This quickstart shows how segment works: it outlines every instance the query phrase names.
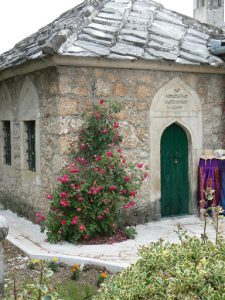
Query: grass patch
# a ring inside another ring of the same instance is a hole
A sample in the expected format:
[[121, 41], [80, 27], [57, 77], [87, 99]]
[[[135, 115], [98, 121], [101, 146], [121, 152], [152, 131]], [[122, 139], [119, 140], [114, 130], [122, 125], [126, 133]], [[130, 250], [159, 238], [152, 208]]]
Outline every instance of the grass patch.
[[58, 292], [59, 296], [59, 298], [67, 300], [91, 300], [92, 298], [96, 293], [97, 289], [92, 286], [88, 285], [81, 285], [74, 282], [64, 282], [66, 283], [61, 283], [56, 286], [56, 291]]

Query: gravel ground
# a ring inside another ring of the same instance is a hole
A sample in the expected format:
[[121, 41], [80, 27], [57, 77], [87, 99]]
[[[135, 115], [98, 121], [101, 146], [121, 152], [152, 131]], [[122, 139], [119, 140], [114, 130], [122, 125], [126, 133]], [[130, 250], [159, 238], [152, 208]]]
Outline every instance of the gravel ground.
[[[11, 280], [15, 277], [17, 287], [21, 286], [25, 282], [36, 279], [39, 273], [35, 270], [32, 270], [28, 267], [30, 260], [21, 250], [17, 248], [7, 241], [4, 241], [3, 244], [4, 253], [5, 275], [5, 280], [7, 284], [7, 279]], [[79, 284], [91, 285], [97, 288], [96, 285], [99, 274], [106, 271], [104, 267], [98, 267], [91, 265], [86, 265], [83, 272], [81, 272], [79, 278], [75, 282]], [[63, 282], [68, 281], [74, 282], [71, 278], [72, 271], [72, 267], [64, 264], [60, 264], [57, 273], [56, 271], [51, 279], [51, 284], [54, 286], [58, 284]]]

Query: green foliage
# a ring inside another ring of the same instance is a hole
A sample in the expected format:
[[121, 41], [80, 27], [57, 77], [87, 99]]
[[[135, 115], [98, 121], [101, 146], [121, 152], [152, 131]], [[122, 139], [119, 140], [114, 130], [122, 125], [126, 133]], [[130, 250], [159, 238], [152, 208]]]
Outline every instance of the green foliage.
[[32, 268], [30, 269], [35, 269], [40, 275], [37, 280], [35, 280], [31, 283], [24, 283], [23, 288], [19, 289], [17, 286], [16, 278], [12, 278], [11, 282], [8, 282], [8, 289], [10, 286], [12, 291], [13, 291], [11, 296], [7, 296], [3, 299], [7, 300], [18, 299], [23, 300], [27, 299], [32, 300], [55, 300], [60, 298], [58, 298], [58, 294], [51, 286], [50, 281], [53, 274], [53, 271], [48, 268], [48, 264], [46, 261], [42, 260], [33, 260], [27, 265]]
[[104, 283], [107, 277], [108, 277], [107, 273], [103, 272], [104, 273], [99, 274], [97, 282], [97, 286], [100, 287], [102, 283]]
[[82, 285], [74, 283], [68, 282], [63, 282], [65, 283], [58, 284], [56, 288], [57, 291], [59, 295], [59, 299], [68, 300], [91, 300], [96, 292], [95, 288], [91, 286], [87, 285]]
[[136, 229], [134, 228], [136, 227], [132, 227], [132, 226], [130, 227], [126, 227], [124, 230], [124, 232], [127, 238], [130, 239], [135, 239], [135, 237], [137, 233]]
[[181, 233], [181, 244], [173, 244], [160, 241], [144, 247], [139, 252], [140, 258], [137, 263], [128, 268], [123, 272], [114, 276], [107, 284], [103, 286], [99, 294], [92, 299], [99, 300], [113, 300], [135, 300], [140, 299], [163, 300], [167, 299], [174, 300], [192, 300], [196, 299], [207, 300], [220, 300], [225, 299], [225, 241], [215, 244], [208, 240], [203, 241], [195, 237], [191, 237]]
[[39, 221], [43, 221], [42, 225], [42, 229], [47, 231], [48, 240], [54, 243], [63, 240], [74, 242], [91, 239], [97, 236], [110, 236], [117, 230], [118, 212], [120, 207], [127, 209], [135, 204], [133, 199], [137, 195], [137, 191], [140, 187], [145, 176], [141, 170], [142, 164], [135, 165], [128, 163], [121, 150], [117, 145], [122, 139], [118, 129], [120, 125], [116, 118], [116, 113], [120, 111], [120, 104], [116, 102], [105, 102], [101, 99], [100, 102], [87, 109], [84, 116], [84, 123], [80, 131], [79, 138], [79, 149], [73, 154], [74, 158], [73, 162], [63, 170], [62, 176], [58, 178], [59, 182], [58, 186], [52, 195], [47, 195], [50, 202], [50, 209], [47, 219], [38, 213], [36, 215]]

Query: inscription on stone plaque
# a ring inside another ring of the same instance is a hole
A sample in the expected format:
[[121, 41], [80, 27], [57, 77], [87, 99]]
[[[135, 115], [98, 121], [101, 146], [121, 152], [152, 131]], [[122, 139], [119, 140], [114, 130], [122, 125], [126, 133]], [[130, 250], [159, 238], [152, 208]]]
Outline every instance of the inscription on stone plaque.
[[189, 96], [183, 88], [182, 90], [179, 88], [174, 88], [166, 93], [165, 95], [164, 102], [168, 110], [182, 110], [188, 103], [188, 98]]

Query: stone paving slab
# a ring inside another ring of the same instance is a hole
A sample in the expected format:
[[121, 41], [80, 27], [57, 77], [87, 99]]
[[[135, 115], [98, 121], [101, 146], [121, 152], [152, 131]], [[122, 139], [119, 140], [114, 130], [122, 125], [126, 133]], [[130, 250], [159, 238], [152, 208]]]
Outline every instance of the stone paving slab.
[[[160, 221], [148, 223], [144, 225], [138, 225], [136, 229], [137, 233], [135, 240], [129, 240], [121, 243], [98, 245], [75, 245], [65, 242], [58, 244], [51, 244], [46, 241], [46, 235], [40, 232], [40, 226], [18, 216], [10, 210], [0, 210], [0, 215], [4, 216], [7, 220], [9, 225], [9, 234], [7, 238], [9, 241], [22, 250], [32, 259], [36, 258], [49, 259], [56, 257], [62, 262], [72, 265], [76, 263], [80, 264], [84, 263], [88, 263], [105, 266], [110, 272], [117, 272], [135, 262], [138, 258], [137, 252], [139, 247], [156, 241], [161, 238], [166, 241], [175, 242], [175, 243], [179, 242], [177, 235], [174, 231], [177, 229], [177, 225], [181, 225], [190, 235], [194, 235], [200, 237], [203, 231], [202, 223], [198, 217], [192, 215], [183, 217], [166, 219]], [[214, 226], [209, 224], [207, 232], [210, 239], [215, 239], [215, 231]]]

